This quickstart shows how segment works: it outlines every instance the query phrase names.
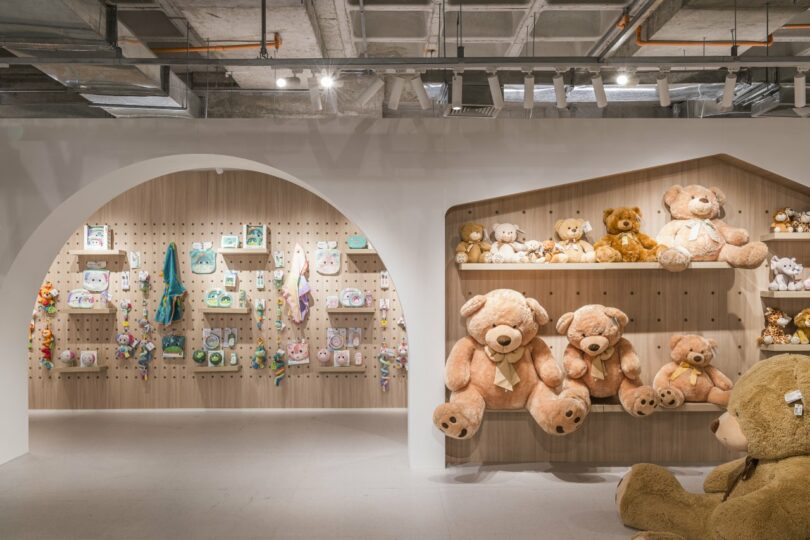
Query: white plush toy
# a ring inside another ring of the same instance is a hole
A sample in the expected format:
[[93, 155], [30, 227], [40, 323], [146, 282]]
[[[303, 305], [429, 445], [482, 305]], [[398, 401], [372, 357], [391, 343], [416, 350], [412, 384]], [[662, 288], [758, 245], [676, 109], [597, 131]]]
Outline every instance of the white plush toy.
[[488, 260], [494, 263], [511, 263], [528, 262], [527, 247], [524, 243], [518, 241], [518, 237], [522, 232], [517, 225], [506, 223], [501, 224], [495, 223], [493, 227], [492, 237], [494, 241], [489, 252]]
[[796, 258], [791, 258], [774, 256], [771, 260], [770, 267], [773, 274], [773, 279], [769, 285], [769, 290], [776, 291], [796, 291], [804, 289], [806, 285], [799, 276], [803, 271], [803, 266], [796, 262]]

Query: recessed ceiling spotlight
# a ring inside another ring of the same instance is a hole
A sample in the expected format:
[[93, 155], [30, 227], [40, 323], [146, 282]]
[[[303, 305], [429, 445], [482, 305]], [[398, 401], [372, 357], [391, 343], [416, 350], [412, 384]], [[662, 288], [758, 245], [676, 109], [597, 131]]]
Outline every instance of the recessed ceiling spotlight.
[[276, 81], [276, 87], [279, 88], [284, 88], [287, 86], [287, 82], [286, 78], [282, 77], [278, 77]]
[[323, 74], [320, 78], [319, 82], [321, 87], [325, 89], [329, 89], [333, 87], [335, 83], [334, 77], [328, 74]]
[[625, 86], [629, 83], [630, 79], [629, 75], [627, 73], [622, 71], [618, 74], [616, 78], [616, 82], [618, 85]]

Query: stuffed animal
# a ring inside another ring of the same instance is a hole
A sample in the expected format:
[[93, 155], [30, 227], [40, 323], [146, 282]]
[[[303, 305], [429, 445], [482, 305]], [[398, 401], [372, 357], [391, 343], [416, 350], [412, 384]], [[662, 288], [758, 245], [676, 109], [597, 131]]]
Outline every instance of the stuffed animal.
[[791, 335], [785, 330], [792, 320], [785, 312], [771, 307], [767, 307], [764, 312], [766, 325], [757, 341], [758, 345], [787, 344], [791, 342]]
[[540, 242], [532, 240], [526, 243], [530, 262], [541, 263], [563, 263], [568, 262], [568, 256], [564, 253], [561, 245], [553, 240], [548, 240]]
[[55, 337], [50, 327], [48, 326], [41, 331], [41, 346], [40, 351], [41, 353], [40, 364], [44, 367], [49, 370], [53, 368], [53, 357], [55, 346]]
[[53, 286], [52, 282], [45, 282], [38, 291], [37, 302], [38, 309], [48, 315], [52, 315], [56, 313], [56, 299], [60, 293]]
[[653, 532], [638, 534], [637, 538], [683, 540], [802, 540], [810, 538], [810, 513], [807, 508], [810, 495], [810, 424], [806, 415], [799, 412], [810, 395], [810, 357], [786, 354], [758, 362], [740, 378], [732, 391], [727, 411], [710, 426], [720, 443], [734, 451], [745, 452], [746, 456], [716, 467], [705, 478], [703, 485], [704, 494], [689, 493], [665, 468], [650, 464], [635, 464], [619, 483], [615, 499], [621, 520], [627, 526]]
[[116, 336], [116, 342], [118, 346], [116, 352], [116, 358], [122, 360], [129, 359], [132, 355], [137, 345], [137, 340], [131, 334], [125, 333], [121, 333]]
[[517, 241], [522, 232], [517, 225], [507, 223], [499, 224], [495, 223], [493, 227], [492, 237], [495, 241], [491, 246], [488, 259], [489, 262], [498, 263], [511, 263], [528, 262], [527, 249], [524, 243]]
[[673, 219], [659, 231], [657, 241], [670, 247], [658, 258], [662, 266], [671, 271], [681, 271], [688, 267], [690, 261], [723, 261], [734, 267], [745, 268], [755, 268], [761, 265], [768, 253], [767, 246], [761, 242], [749, 242], [749, 233], [744, 229], [731, 227], [719, 218], [726, 198], [722, 191], [716, 187], [708, 188], [698, 185], [685, 186], [675, 185], [668, 189], [664, 196], [664, 202], [668, 206]]
[[560, 239], [559, 243], [563, 252], [567, 258], [567, 262], [578, 263], [591, 263], [596, 261], [596, 254], [592, 245], [584, 239], [585, 234], [591, 230], [590, 224], [586, 220], [575, 218], [560, 219], [555, 223], [554, 230]]
[[714, 366], [710, 365], [714, 358], [717, 342], [713, 339], [707, 339], [698, 335], [687, 335], [675, 334], [670, 337], [671, 361], [660, 368], [654, 379], [653, 386], [659, 397], [661, 405], [666, 408], [678, 408], [685, 402], [708, 402], [725, 408], [728, 404], [729, 394], [733, 384], [730, 379]]
[[594, 304], [582, 306], [574, 312], [565, 313], [557, 321], [556, 329], [558, 333], [567, 337], [569, 343], [564, 352], [563, 363], [566, 374], [569, 378], [583, 382], [587, 387], [591, 397], [602, 398], [618, 396], [622, 407], [633, 416], [647, 416], [653, 413], [657, 407], [657, 395], [652, 387], [640, 384], [641, 368], [639, 359], [631, 343], [622, 334], [629, 321], [628, 316], [617, 308]]
[[810, 211], [804, 211], [802, 212], [797, 212], [797, 219], [794, 220], [794, 223], [798, 223], [798, 228], [794, 224], [795, 232], [810, 232]]
[[792, 209], [787, 207], [779, 209], [774, 212], [770, 228], [772, 232], [794, 232], [794, 223], [799, 214]]
[[621, 207], [616, 209], [610, 208], [604, 210], [603, 221], [607, 230], [607, 235], [593, 245], [596, 251], [596, 260], [600, 262], [653, 262], [658, 260], [659, 253], [666, 249], [666, 246], [659, 245], [655, 240], [640, 231], [641, 212], [639, 207]]
[[803, 271], [803, 266], [799, 263], [797, 263], [795, 258], [792, 258], [773, 256], [770, 262], [770, 268], [773, 274], [773, 279], [769, 285], [769, 290], [776, 291], [794, 291], [803, 290], [805, 285], [800, 276]]
[[796, 344], [806, 344], [810, 343], [810, 309], [805, 308], [796, 315], [795, 315], [793, 320], [796, 327], [796, 330], [791, 337], [791, 343]]
[[482, 263], [487, 261], [487, 253], [490, 251], [491, 245], [488, 240], [486, 231], [484, 226], [480, 224], [471, 222], [463, 225], [460, 230], [460, 236], [461, 240], [456, 249], [456, 255], [455, 259], [458, 264], [467, 263]]
[[[445, 383], [451, 393], [449, 403], [438, 405], [433, 415], [434, 424], [450, 438], [468, 439], [475, 435], [481, 424], [485, 409], [504, 410], [526, 409], [545, 432], [560, 435], [571, 433], [581, 426], [590, 408], [587, 388], [577, 381], [566, 381], [549, 348], [537, 335], [540, 327], [548, 322], [549, 318], [545, 310], [537, 301], [513, 290], [499, 288], [484, 295], [475, 295], [463, 305], [460, 311], [465, 318], [468, 335], [456, 342], [450, 353], [445, 366]], [[563, 384], [559, 394], [553, 390]]]

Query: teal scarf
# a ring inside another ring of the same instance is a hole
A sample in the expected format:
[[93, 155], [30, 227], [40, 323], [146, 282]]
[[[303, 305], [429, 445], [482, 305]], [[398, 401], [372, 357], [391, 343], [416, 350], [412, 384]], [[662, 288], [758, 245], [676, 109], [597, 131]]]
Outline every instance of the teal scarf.
[[163, 271], [164, 290], [155, 318], [157, 322], [166, 326], [181, 319], [183, 314], [183, 301], [186, 291], [179, 279], [179, 272], [177, 266], [177, 259], [176, 246], [173, 241], [169, 245], [165, 255]]

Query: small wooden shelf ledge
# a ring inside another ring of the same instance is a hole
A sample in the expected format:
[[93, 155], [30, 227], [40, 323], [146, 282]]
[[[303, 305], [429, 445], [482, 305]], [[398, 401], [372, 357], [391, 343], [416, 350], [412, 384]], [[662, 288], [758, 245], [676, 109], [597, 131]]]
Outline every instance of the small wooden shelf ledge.
[[220, 315], [245, 315], [250, 314], [250, 307], [238, 308], [214, 308], [206, 307], [201, 310], [203, 314]]
[[230, 373], [237, 372], [241, 370], [241, 365], [237, 365], [233, 366], [229, 365], [225, 365], [221, 366], [196, 366], [192, 368], [192, 372], [197, 373]]
[[376, 250], [372, 248], [365, 248], [361, 249], [347, 249], [346, 252], [349, 255], [376, 255], [378, 254]]
[[366, 372], [366, 366], [365, 365], [361, 366], [334, 367], [319, 367], [317, 371], [321, 373], [362, 373]]
[[760, 350], [771, 352], [810, 352], [810, 344], [776, 344], [774, 345], [764, 345], [760, 346]]
[[[684, 403], [681, 407], [672, 409], [668, 408], [658, 407], [655, 414], [664, 413], [720, 413], [725, 412], [725, 410], [713, 404], [707, 403]], [[624, 410], [620, 404], [606, 403], [592, 403], [590, 414], [613, 413], [622, 413], [630, 415]], [[519, 414], [523, 413], [528, 414], [528, 411], [523, 409], [515, 410], [488, 410], [485, 412], [496, 414]]]
[[[591, 270], [664, 270], [658, 262], [641, 262], [639, 263], [496, 263], [465, 263], [460, 265], [460, 270], [465, 271], [546, 271]], [[726, 262], [696, 262], [689, 265], [689, 270], [723, 269], [733, 269]]]
[[114, 256], [123, 256], [126, 254], [126, 250], [72, 250], [67, 253], [72, 256], [90, 257], [93, 256], [107, 257]]
[[58, 308], [57, 312], [61, 312], [70, 315], [85, 315], [89, 316], [110, 315], [116, 313], [116, 308], [112, 306], [100, 308], [64, 308], [60, 310]]
[[331, 308], [327, 309], [327, 313], [334, 314], [371, 314], [375, 313], [376, 309], [372, 307], [367, 307], [349, 308], [345, 307], [343, 308]]
[[769, 241], [805, 241], [810, 240], [810, 233], [786, 232], [773, 232], [761, 236], [760, 240], [764, 242]]
[[220, 248], [217, 253], [224, 255], [269, 255], [270, 251], [269, 248], [258, 249], [242, 248]]
[[106, 372], [109, 366], [103, 365], [99, 366], [89, 367], [81, 367], [77, 366], [71, 367], [55, 367], [54, 371], [58, 373], [72, 374], [75, 373], [97, 373]]
[[766, 298], [810, 298], [810, 291], [769, 291], [760, 291], [760, 296]]

